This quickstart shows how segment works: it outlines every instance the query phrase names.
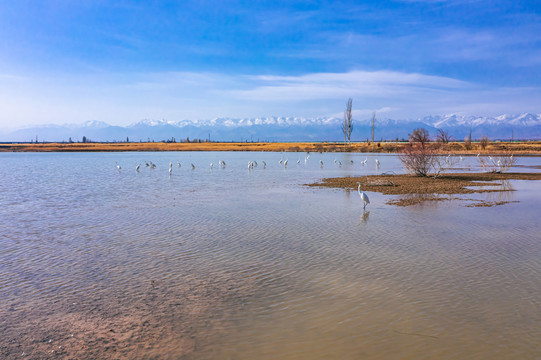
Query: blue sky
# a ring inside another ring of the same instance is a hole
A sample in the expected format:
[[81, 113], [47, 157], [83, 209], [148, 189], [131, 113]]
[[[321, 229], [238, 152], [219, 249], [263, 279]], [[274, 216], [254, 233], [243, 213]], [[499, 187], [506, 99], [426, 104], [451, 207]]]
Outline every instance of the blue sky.
[[541, 3], [537, 1], [413, 0], [391, 1], [271, 1], [72, 1], [68, 0], [16, 1], [0, 0], [0, 127], [6, 128], [45, 123], [79, 123], [94, 119], [122, 126], [143, 119], [194, 120], [218, 117], [297, 116], [312, 117], [341, 115], [348, 97], [352, 97], [355, 118], [367, 118], [375, 109], [380, 117], [413, 118], [431, 114], [454, 113], [476, 115], [498, 115], [504, 113], [541, 112]]

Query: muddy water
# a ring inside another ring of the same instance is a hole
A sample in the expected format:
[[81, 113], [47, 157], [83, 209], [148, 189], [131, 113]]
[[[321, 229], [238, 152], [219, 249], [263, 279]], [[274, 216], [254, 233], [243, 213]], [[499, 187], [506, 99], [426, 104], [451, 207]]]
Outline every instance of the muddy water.
[[[382, 167], [376, 168], [374, 156], [359, 154], [312, 154], [305, 164], [305, 154], [280, 153], [107, 153], [103, 154], [0, 154], [0, 358], [112, 358], [349, 359], [366, 358], [389, 359], [483, 359], [536, 358], [541, 356], [541, 253], [539, 211], [541, 186], [535, 182], [509, 181], [516, 191], [490, 195], [486, 201], [509, 201], [506, 205], [484, 208], [466, 206], [477, 199], [431, 202], [403, 209], [385, 204], [387, 197], [372, 192], [366, 213], [356, 192], [308, 188], [301, 185], [325, 177], [402, 171], [395, 156], [378, 156]], [[521, 158], [518, 169], [541, 164], [540, 158]], [[476, 159], [466, 158], [460, 167], [476, 170]], [[259, 165], [249, 172], [247, 162], [255, 159]], [[153, 170], [144, 165], [149, 159], [158, 166]], [[278, 163], [281, 158], [289, 160], [287, 169]], [[218, 160], [226, 160], [226, 168], [218, 168]], [[174, 164], [171, 176], [167, 173], [170, 160]], [[134, 167], [141, 162], [139, 174]], [[123, 167], [119, 173], [115, 161]]]

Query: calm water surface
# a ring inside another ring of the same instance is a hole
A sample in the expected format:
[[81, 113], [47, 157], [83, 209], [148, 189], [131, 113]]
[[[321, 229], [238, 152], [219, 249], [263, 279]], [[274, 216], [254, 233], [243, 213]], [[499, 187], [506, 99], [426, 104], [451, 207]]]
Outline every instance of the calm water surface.
[[[362, 154], [312, 154], [305, 164], [305, 153], [166, 153], [0, 154], [0, 358], [167, 358], [262, 359], [482, 359], [541, 359], [541, 227], [539, 217], [541, 183], [520, 181], [506, 183], [517, 191], [495, 194], [461, 196], [462, 199], [401, 208], [384, 204], [390, 197], [368, 192], [371, 202], [365, 213], [357, 192], [304, 187], [324, 177], [402, 172], [399, 160], [393, 155], [377, 155], [382, 167], [376, 169], [374, 156]], [[517, 171], [536, 171], [527, 166], [541, 165], [541, 158], [519, 158]], [[512, 201], [506, 205], [487, 208], [465, 206], [486, 198], [491, 201]], [[477, 170], [477, 159], [467, 158], [458, 165], [464, 171]], [[249, 172], [247, 162], [256, 160], [259, 165]], [[156, 170], [145, 166], [145, 160], [157, 164]], [[289, 160], [287, 169], [278, 163], [281, 158]], [[226, 161], [226, 168], [218, 168], [218, 160]], [[172, 176], [167, 172], [170, 160], [173, 164]], [[359, 163], [368, 157], [366, 167]], [[118, 172], [115, 161], [123, 168]]]

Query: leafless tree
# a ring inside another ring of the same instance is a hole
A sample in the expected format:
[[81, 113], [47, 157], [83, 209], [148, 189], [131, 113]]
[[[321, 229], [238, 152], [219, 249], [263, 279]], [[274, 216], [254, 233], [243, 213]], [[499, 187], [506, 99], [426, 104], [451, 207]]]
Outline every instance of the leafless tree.
[[372, 143], [374, 142], [375, 130], [375, 126], [376, 112], [374, 111], [372, 115], [371, 126], [371, 133]]
[[398, 156], [406, 170], [418, 176], [427, 176], [430, 170], [432, 169], [436, 155], [433, 150], [422, 146], [419, 142], [408, 144]]
[[346, 109], [344, 112], [344, 121], [342, 125], [342, 130], [344, 134], [345, 138], [345, 142], [344, 147], [348, 142], [351, 146], [351, 140], [350, 142], [351, 134], [353, 129], [352, 116], [352, 100], [353, 99], [349, 98], [346, 105]]
[[429, 131], [424, 128], [416, 128], [410, 135], [409, 133], [409, 138], [410, 142], [414, 143], [418, 143], [424, 150], [426, 143], [430, 142], [429, 141]]
[[489, 157], [479, 157], [479, 162], [484, 171], [492, 173], [502, 173], [510, 169], [514, 165], [515, 161], [513, 154], [508, 155], [507, 154], [497, 157], [487, 156]]
[[442, 143], [443, 144], [448, 144], [452, 139], [452, 138], [446, 131], [442, 129], [438, 129], [437, 140], [437, 141]]
[[464, 140], [464, 146], [466, 150], [470, 150], [472, 148], [471, 139], [471, 135], [467, 135]]
[[438, 177], [445, 172], [450, 169], [456, 164], [457, 160], [449, 155], [447, 156], [440, 155], [437, 151], [440, 145], [434, 146], [429, 146], [429, 134], [427, 130], [423, 128], [419, 128], [414, 130], [410, 136], [410, 142], [398, 156], [406, 170], [418, 176], [428, 176], [430, 172], [432, 177]]
[[488, 136], [484, 135], [480, 138], [480, 139], [479, 143], [482, 150], [485, 150], [487, 146], [489, 141]]

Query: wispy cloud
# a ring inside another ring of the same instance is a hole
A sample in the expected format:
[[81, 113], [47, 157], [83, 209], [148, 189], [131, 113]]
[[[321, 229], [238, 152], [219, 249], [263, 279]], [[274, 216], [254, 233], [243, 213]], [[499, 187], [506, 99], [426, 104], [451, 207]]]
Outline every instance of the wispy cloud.
[[295, 76], [267, 75], [234, 75], [206, 72], [184, 72], [64, 75], [60, 74], [45, 76], [4, 76], [0, 86], [0, 124], [4, 127], [15, 127], [30, 123], [75, 123], [90, 120], [100, 120], [113, 124], [124, 125], [146, 118], [178, 121], [186, 119], [195, 120], [219, 117], [300, 116], [305, 117], [341, 116], [347, 98], [351, 97], [354, 101], [354, 113], [356, 117], [369, 117], [372, 111], [397, 119], [414, 118], [430, 114], [458, 113], [470, 115], [498, 115], [504, 113], [541, 112], [538, 100], [541, 96], [541, 87], [492, 87], [445, 77], [414, 73], [386, 71], [352, 71], [343, 73], [314, 73]]

